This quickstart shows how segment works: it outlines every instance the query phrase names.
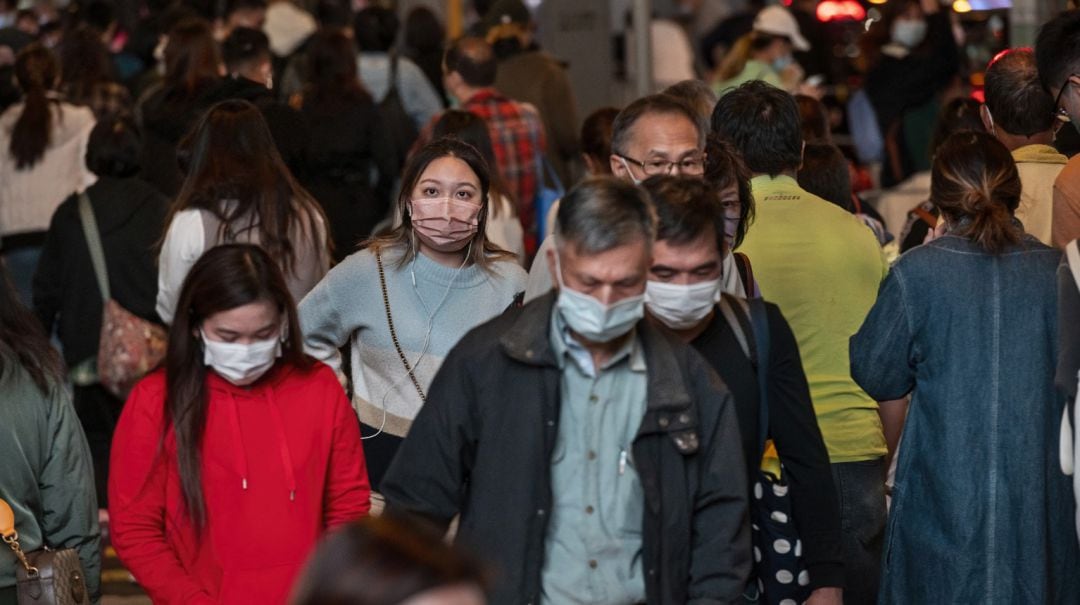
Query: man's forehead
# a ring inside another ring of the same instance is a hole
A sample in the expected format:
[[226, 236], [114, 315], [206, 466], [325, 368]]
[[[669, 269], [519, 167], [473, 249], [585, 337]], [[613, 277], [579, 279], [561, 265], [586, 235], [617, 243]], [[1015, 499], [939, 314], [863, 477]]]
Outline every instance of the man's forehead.
[[643, 115], [633, 124], [629, 145], [636, 153], [661, 153], [681, 155], [687, 152], [701, 150], [701, 136], [694, 122], [685, 115], [668, 112], [652, 112]]

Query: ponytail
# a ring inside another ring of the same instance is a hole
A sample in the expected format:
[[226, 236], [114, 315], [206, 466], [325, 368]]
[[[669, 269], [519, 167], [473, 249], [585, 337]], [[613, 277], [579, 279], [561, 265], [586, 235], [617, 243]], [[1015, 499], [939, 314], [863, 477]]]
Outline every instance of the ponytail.
[[1023, 230], [1013, 215], [1020, 202], [1021, 185], [1016, 165], [1009, 151], [994, 136], [981, 132], [964, 131], [954, 134], [938, 148], [932, 172], [931, 200], [949, 220], [951, 234], [969, 238], [986, 251], [995, 254], [1023, 240]]
[[53, 118], [48, 93], [59, 80], [59, 66], [55, 55], [45, 46], [35, 43], [24, 49], [17, 57], [15, 67], [15, 75], [17, 83], [24, 93], [23, 109], [12, 130], [9, 150], [16, 161], [16, 167], [20, 170], [29, 169], [43, 157], [51, 139], [52, 122]]
[[750, 32], [739, 38], [729, 51], [725, 55], [719, 67], [717, 75], [718, 81], [723, 82], [730, 80], [742, 72], [745, 68], [746, 64], [750, 57], [751, 46], [753, 45], [754, 32]]

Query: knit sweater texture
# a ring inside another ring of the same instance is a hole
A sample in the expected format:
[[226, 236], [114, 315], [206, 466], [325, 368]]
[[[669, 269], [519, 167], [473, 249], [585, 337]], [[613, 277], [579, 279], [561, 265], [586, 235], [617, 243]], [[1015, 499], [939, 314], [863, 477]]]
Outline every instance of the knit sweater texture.
[[[330, 365], [345, 384], [339, 348], [350, 344], [353, 405], [363, 423], [403, 438], [423, 403], [396, 349], [390, 333], [375, 254], [368, 248], [353, 254], [336, 266], [299, 304], [300, 317], [307, 353]], [[468, 331], [502, 313], [513, 301], [515, 295], [524, 290], [527, 277], [523, 269], [512, 261], [494, 262], [489, 272], [475, 265], [458, 269], [443, 266], [422, 254], [400, 267], [401, 250], [383, 249], [383, 262], [387, 292], [397, 339], [425, 394], [447, 354]]]

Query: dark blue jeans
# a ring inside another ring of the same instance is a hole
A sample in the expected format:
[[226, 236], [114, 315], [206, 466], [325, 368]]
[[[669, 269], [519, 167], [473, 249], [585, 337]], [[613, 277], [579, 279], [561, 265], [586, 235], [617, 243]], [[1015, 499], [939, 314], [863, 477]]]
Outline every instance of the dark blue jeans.
[[873, 460], [847, 463], [831, 464], [840, 506], [842, 539], [846, 586], [844, 590], [844, 605], [874, 605], [877, 601], [881, 572], [881, 559], [887, 516], [885, 493], [886, 463], [884, 457]]

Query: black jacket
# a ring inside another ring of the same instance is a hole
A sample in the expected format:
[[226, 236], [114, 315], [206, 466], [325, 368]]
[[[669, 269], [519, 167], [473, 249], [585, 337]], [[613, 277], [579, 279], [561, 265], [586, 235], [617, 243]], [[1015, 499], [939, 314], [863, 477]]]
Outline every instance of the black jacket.
[[[149, 184], [137, 178], [119, 179], [105, 177], [100, 179], [87, 190], [99, 229], [104, 250], [112, 297], [127, 310], [144, 319], [159, 322], [154, 309], [157, 290], [156, 244], [163, 234], [168, 201]], [[50, 334], [55, 327], [63, 347], [65, 361], [72, 366], [97, 353], [103, 304], [84, 235], [78, 209], [78, 197], [72, 194], [54, 213], [33, 283], [33, 300], [36, 313]]]
[[[389, 510], [421, 515], [444, 527], [460, 512], [458, 540], [498, 567], [491, 603], [539, 603], [549, 513], [552, 504], [551, 461], [559, 423], [561, 374], [548, 336], [555, 295], [550, 294], [473, 330], [451, 351], [433, 382], [427, 402], [420, 411], [381, 485]], [[747, 483], [733, 399], [717, 376], [691, 348], [643, 321], [637, 325], [648, 370], [648, 406], [632, 448], [647, 501], [643, 523], [643, 567], [649, 604], [726, 603], [739, 602], [750, 570], [750, 536], [747, 520]]]
[[[765, 303], [770, 335], [769, 364], [769, 436], [774, 442], [784, 468], [784, 475], [791, 489], [793, 514], [803, 546], [812, 588], [844, 586], [844, 577], [839, 506], [828, 453], [818, 425], [795, 337], [778, 307], [771, 303]], [[754, 479], [762, 457], [758, 442], [760, 395], [756, 369], [743, 351], [731, 327], [718, 311], [707, 327], [691, 344], [718, 373], [733, 393], [742, 437], [748, 478]], [[752, 330], [749, 325], [743, 325], [749, 339]]]

